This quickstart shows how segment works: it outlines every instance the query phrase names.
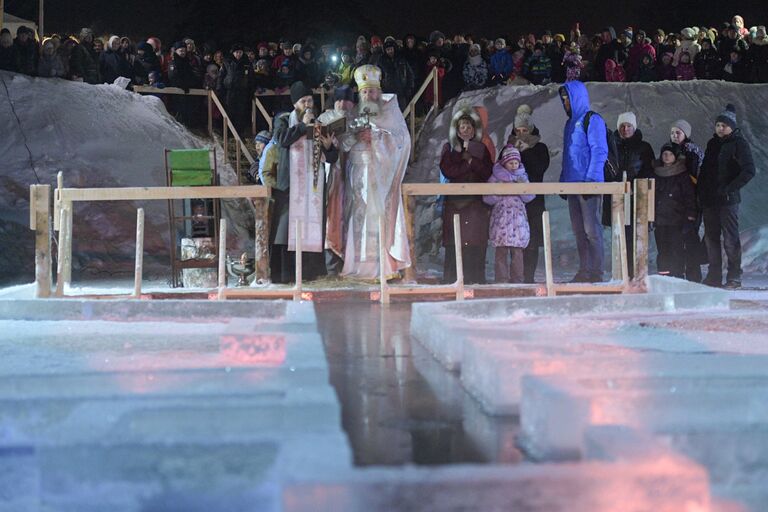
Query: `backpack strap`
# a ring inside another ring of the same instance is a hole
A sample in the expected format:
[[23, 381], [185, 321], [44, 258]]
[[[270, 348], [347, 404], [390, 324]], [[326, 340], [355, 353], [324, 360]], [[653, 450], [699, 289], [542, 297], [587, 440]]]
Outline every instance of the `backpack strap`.
[[584, 119], [582, 124], [585, 134], [588, 133], [588, 129], [591, 117], [594, 115], [600, 115], [595, 112], [590, 110], [585, 114]]

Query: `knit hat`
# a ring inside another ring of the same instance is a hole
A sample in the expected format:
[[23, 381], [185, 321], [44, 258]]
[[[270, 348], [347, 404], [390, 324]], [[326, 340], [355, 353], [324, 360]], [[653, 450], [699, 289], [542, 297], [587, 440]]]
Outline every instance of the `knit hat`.
[[154, 51], [152, 47], [149, 43], [143, 41], [137, 44], [137, 50], [143, 51], [146, 54], [154, 53]]
[[383, 47], [384, 49], [391, 48], [397, 49], [397, 45], [398, 46], [395, 40], [387, 40], [383, 45]]
[[560, 33], [556, 33], [558, 34], [555, 34], [553, 39], [562, 43], [564, 43], [566, 39], [564, 35]]
[[79, 34], [79, 38], [81, 41], [88, 36], [93, 37], [93, 31], [91, 28], [85, 27], [80, 30]]
[[637, 126], [637, 122], [636, 115], [632, 112], [626, 112], [618, 115], [617, 126], [618, 130], [622, 124], [627, 123], [631, 124], [636, 130]]
[[506, 144], [502, 150], [501, 155], [499, 159], [499, 163], [503, 166], [507, 163], [512, 160], [516, 160], [521, 163], [521, 158], [520, 153], [517, 148], [510, 144]]
[[429, 37], [429, 42], [434, 44], [438, 39], [445, 39], [445, 35], [441, 32], [436, 30], [431, 33]]
[[659, 154], [660, 160], [664, 152], [668, 151], [672, 153], [677, 159], [680, 153], [680, 146], [667, 141], [661, 148]]
[[254, 141], [255, 142], [260, 142], [265, 144], [269, 143], [272, 137], [271, 133], [269, 131], [263, 130], [262, 130], [255, 136]]
[[337, 87], [334, 91], [334, 102], [339, 101], [350, 101], [354, 102], [354, 90], [350, 86], [344, 85], [343, 86]]
[[243, 51], [244, 49], [242, 45], [240, 44], [236, 43], [234, 44], [233, 44], [230, 51], [233, 53], [237, 51]]
[[693, 40], [694, 39], [696, 35], [693, 29], [689, 27], [685, 27], [681, 32], [681, 36], [685, 39], [689, 40]]
[[288, 49], [292, 49], [293, 45], [288, 41], [281, 41], [280, 45], [280, 49], [283, 50]]
[[497, 38], [494, 42], [494, 45], [499, 46], [506, 47], [506, 43], [505, 39], [501, 38]]
[[734, 104], [728, 104], [725, 110], [716, 117], [716, 122], [721, 122], [728, 125], [734, 130], [737, 128], [737, 120], [735, 108]]
[[372, 46], [380, 45], [382, 44], [382, 40], [379, 36], [375, 35], [373, 35], [370, 40], [371, 47]]
[[692, 129], [691, 124], [686, 121], [681, 119], [676, 121], [672, 123], [671, 128], [679, 128], [685, 134], [686, 138], [691, 138]]
[[532, 112], [531, 106], [524, 104], [518, 107], [514, 121], [514, 127], [517, 128], [526, 127], [530, 130], [534, 130], [535, 126], [531, 118]]
[[302, 81], [297, 81], [292, 84], [290, 88], [290, 93], [291, 101], [294, 105], [302, 98], [308, 96], [312, 96], [312, 90], [307, 87]]

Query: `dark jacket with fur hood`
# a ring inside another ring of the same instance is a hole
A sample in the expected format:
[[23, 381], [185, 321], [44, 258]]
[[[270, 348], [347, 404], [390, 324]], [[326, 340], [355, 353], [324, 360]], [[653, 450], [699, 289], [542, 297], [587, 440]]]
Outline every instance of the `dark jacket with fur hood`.
[[[488, 150], [482, 141], [483, 131], [481, 119], [473, 108], [464, 108], [457, 111], [452, 119], [449, 134], [449, 142], [443, 146], [439, 168], [444, 177], [451, 183], [486, 183], [492, 174], [493, 160]], [[454, 245], [453, 226], [453, 214], [461, 215], [461, 232], [463, 245], [487, 246], [490, 215], [490, 209], [482, 202], [482, 196], [445, 196], [443, 211], [443, 246]], [[468, 143], [466, 150], [458, 135], [458, 124], [463, 117], [470, 117], [475, 127], [475, 138]], [[466, 151], [473, 157], [468, 162], [463, 157]]]

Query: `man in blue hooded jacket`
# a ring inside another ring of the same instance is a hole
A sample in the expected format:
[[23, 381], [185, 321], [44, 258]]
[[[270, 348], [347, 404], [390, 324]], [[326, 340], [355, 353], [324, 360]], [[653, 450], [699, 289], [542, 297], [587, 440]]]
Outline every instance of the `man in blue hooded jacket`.
[[[572, 81], [559, 88], [559, 92], [565, 111], [569, 118], [564, 128], [563, 164], [560, 181], [564, 183], [604, 182], [604, 166], [608, 156], [608, 148], [605, 123], [599, 115], [591, 115], [586, 130], [584, 126], [585, 116], [590, 110], [588, 91], [581, 81]], [[575, 234], [580, 262], [579, 271], [571, 282], [599, 282], [603, 280], [603, 235], [601, 223], [601, 195], [568, 195], [569, 212], [573, 230]]]

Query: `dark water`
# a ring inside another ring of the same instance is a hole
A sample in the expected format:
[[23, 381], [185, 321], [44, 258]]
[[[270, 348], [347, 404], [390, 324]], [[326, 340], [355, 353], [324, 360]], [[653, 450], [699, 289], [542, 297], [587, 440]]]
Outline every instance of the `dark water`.
[[496, 418], [485, 415], [477, 404], [464, 390], [457, 375], [447, 371], [415, 340], [410, 337], [410, 304], [394, 304], [387, 306], [365, 302], [319, 302], [315, 305], [330, 367], [331, 381], [342, 403], [343, 427], [350, 440], [357, 465], [398, 465], [410, 463], [424, 465], [467, 463], [517, 463], [523, 459], [515, 444], [519, 423], [516, 418]]

